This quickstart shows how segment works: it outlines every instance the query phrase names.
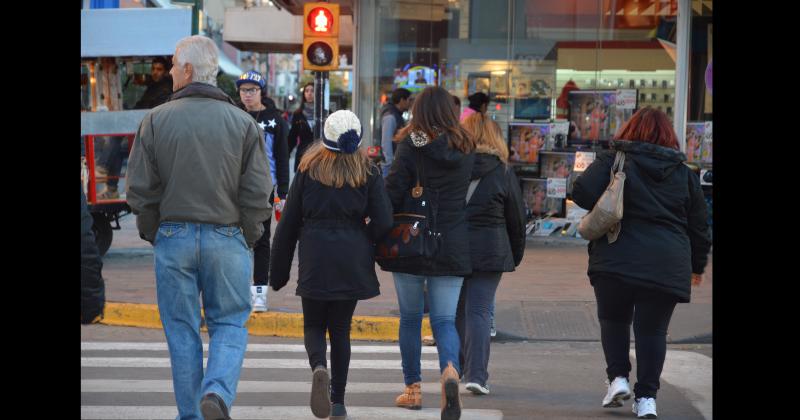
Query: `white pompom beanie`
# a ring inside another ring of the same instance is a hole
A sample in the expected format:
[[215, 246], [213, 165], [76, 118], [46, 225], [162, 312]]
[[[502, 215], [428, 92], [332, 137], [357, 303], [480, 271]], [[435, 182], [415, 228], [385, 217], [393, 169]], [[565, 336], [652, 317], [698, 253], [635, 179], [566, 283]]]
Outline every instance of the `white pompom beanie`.
[[329, 115], [324, 124], [323, 137], [323, 144], [326, 148], [335, 152], [350, 154], [358, 150], [361, 143], [362, 130], [360, 121], [354, 113], [348, 110], [340, 110]]

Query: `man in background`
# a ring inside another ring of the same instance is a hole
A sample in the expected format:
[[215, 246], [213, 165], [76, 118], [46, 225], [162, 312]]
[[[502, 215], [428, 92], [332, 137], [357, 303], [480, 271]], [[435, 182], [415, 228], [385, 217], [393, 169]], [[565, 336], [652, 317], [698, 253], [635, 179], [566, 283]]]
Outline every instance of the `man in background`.
[[387, 176], [392, 163], [396, 144], [393, 140], [394, 135], [406, 124], [403, 118], [403, 113], [409, 109], [411, 104], [410, 96], [411, 92], [404, 88], [397, 88], [392, 94], [390, 101], [382, 108], [380, 113], [381, 121], [381, 148], [384, 156], [383, 173], [384, 178]]

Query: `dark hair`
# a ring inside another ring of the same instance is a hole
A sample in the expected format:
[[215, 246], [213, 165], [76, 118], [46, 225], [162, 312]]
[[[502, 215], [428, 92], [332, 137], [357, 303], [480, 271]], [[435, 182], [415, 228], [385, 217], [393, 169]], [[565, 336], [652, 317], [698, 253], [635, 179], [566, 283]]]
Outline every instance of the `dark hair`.
[[453, 95], [454, 104], [459, 107], [461, 106], [461, 101], [457, 96]]
[[469, 107], [476, 111], [480, 112], [482, 105], [486, 104], [488, 105], [490, 101], [488, 95], [482, 92], [476, 92], [468, 97], [469, 103]]
[[437, 137], [437, 131], [442, 131], [448, 135], [448, 145], [452, 148], [457, 149], [464, 153], [471, 153], [475, 147], [475, 142], [467, 132], [460, 124], [458, 116], [453, 103], [452, 95], [446, 89], [436, 86], [432, 86], [424, 89], [415, 99], [412, 106], [412, 118], [409, 124], [398, 132], [394, 141], [400, 141], [412, 130], [421, 130], [433, 140]]
[[304, 111], [303, 110], [304, 106], [306, 102], [305, 95], [305, 91], [308, 86], [314, 86], [314, 82], [309, 82], [305, 84], [301, 90], [301, 101], [296, 111], [295, 110], [296, 113]]
[[408, 90], [404, 88], [398, 88], [392, 92], [391, 101], [391, 103], [396, 105], [397, 104], [401, 101], [410, 97], [412, 93]]
[[266, 92], [263, 91], [266, 89], [262, 89], [261, 102], [267, 109], [271, 109], [273, 108], [277, 109], [277, 105], [274, 100], [267, 96]]
[[150, 65], [157, 63], [161, 63], [164, 67], [168, 73], [171, 69], [172, 65], [172, 61], [170, 56], [157, 56], [152, 60], [152, 64]]
[[677, 137], [672, 125], [665, 113], [648, 106], [635, 112], [629, 121], [622, 126], [616, 135], [615, 139], [644, 142], [678, 150], [679, 148]]

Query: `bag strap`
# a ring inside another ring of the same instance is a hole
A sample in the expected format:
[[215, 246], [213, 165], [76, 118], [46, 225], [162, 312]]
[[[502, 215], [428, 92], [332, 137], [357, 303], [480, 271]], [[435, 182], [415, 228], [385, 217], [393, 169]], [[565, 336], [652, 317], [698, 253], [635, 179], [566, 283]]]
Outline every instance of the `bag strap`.
[[479, 178], [475, 180], [471, 180], [466, 197], [466, 203], [467, 205], [472, 197], [472, 196], [478, 185], [482, 179], [483, 178]]
[[625, 156], [626, 158], [625, 152], [621, 151], [617, 151], [614, 162], [611, 169], [611, 178], [613, 178], [616, 172], [623, 171], [625, 160]]
[[[424, 171], [423, 160], [421, 155], [421, 151], [417, 148], [417, 180], [416, 187], [420, 187], [421, 186], [425, 184], [420, 180], [425, 176], [424, 175]], [[422, 173], [422, 176], [419, 174]]]

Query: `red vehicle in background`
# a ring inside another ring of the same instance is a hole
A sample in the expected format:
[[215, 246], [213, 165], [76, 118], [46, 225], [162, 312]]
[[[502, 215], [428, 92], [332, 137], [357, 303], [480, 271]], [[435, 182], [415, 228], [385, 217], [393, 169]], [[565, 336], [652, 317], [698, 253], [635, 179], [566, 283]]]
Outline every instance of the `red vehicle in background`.
[[[119, 219], [132, 212], [125, 199], [125, 179], [126, 159], [134, 143], [134, 137], [140, 123], [149, 110], [127, 110], [143, 92], [149, 76], [152, 58], [159, 56], [171, 56], [179, 40], [192, 34], [191, 8], [100, 8], [102, 9], [81, 9], [81, 179], [94, 222], [93, 228], [100, 253], [104, 255], [111, 245], [114, 230], [120, 229]], [[117, 164], [121, 159], [119, 174], [97, 172], [99, 144], [104, 142], [107, 148], [113, 140], [114, 144], [113, 154]], [[115, 180], [117, 184], [113, 194], [100, 194], [110, 180]]]

